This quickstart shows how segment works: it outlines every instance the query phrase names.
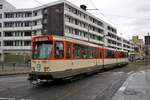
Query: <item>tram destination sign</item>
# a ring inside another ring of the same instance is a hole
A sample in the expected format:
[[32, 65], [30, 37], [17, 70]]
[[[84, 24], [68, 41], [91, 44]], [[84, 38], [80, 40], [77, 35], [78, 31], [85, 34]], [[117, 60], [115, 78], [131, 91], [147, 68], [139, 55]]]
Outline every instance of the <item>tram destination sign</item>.
[[36, 43], [37, 42], [44, 41], [48, 41], [49, 40], [48, 37], [37, 37], [39, 38], [35, 38]]

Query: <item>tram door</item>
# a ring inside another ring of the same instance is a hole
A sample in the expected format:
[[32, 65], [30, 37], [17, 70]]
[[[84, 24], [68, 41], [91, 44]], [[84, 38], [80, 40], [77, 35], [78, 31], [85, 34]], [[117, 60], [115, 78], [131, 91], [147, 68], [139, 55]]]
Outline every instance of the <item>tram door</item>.
[[96, 59], [97, 57], [96, 61], [96, 65], [98, 65], [99, 67], [100, 63], [100, 48], [97, 48], [97, 52], [96, 55], [97, 55]]
[[70, 42], [66, 42], [66, 56], [67, 66], [70, 68], [68, 69], [72, 68], [72, 43]]
[[99, 48], [99, 52], [98, 59], [99, 64], [102, 68], [103, 63], [102, 50], [102, 48]]
[[116, 50], [115, 53], [116, 63], [118, 63], [118, 55], [119, 51]]
[[71, 59], [71, 43], [70, 42], [66, 42], [66, 59]]

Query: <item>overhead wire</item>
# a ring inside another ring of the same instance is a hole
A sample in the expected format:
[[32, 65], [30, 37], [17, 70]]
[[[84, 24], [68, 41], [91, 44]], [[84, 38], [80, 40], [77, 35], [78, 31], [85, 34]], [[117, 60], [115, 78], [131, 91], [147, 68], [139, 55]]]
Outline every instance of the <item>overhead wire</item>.
[[108, 16], [104, 16], [106, 15], [102, 13], [95, 5], [92, 1], [93, 0], [89, 0], [89, 1], [94, 8], [98, 10], [96, 11], [100, 12], [98, 13], [107, 19], [110, 23], [114, 24], [111, 20], [106, 17]]
[[114, 15], [110, 14], [106, 14], [104, 15], [111, 16], [122, 18], [135, 19], [141, 19], [146, 20], [150, 20], [150, 18], [143, 18], [131, 16], [126, 16], [120, 15], [116, 15], [112, 14]]
[[[107, 16], [113, 16], [121, 18], [125, 18], [132, 19], [137, 19], [150, 20], [150, 18], [141, 18], [128, 16], [116, 15], [107, 14], [107, 15], [101, 12], [95, 5], [92, 1], [93, 0], [89, 0], [89, 1], [94, 8], [96, 10], [100, 13], [99, 14], [106, 18], [109, 22], [116, 25], [117, 24], [113, 23], [110, 19], [109, 20]], [[37, 0], [33, 0], [36, 2], [42, 5], [46, 5], [41, 2]]]
[[40, 4], [45, 5], [43, 3], [37, 0], [33, 0], [36, 2]]
[[[127, 16], [119, 15], [109, 14], [105, 14], [100, 11], [91, 0], [88, 1], [92, 4], [92, 6], [95, 8], [92, 10], [96, 10], [104, 17], [109, 21], [112, 23], [107, 17], [107, 16], [111, 16], [123, 18], [134, 19], [139, 19], [150, 20], [150, 18], [143, 18], [135, 17]], [[46, 5], [41, 2], [37, 0], [33, 0], [36, 2], [40, 4], [44, 5]]]

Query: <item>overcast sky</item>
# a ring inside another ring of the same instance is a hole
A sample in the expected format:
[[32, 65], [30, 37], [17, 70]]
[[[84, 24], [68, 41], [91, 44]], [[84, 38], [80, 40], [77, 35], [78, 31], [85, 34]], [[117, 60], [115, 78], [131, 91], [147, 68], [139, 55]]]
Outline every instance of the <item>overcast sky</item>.
[[[130, 40], [133, 35], [138, 35], [141, 37], [145, 36], [149, 31], [150, 33], [150, 1], [148, 0], [91, 0], [94, 4], [106, 17], [105, 17], [97, 11], [96, 10], [90, 11], [89, 12], [106, 21], [116, 27], [118, 31], [118, 35], [120, 35], [121, 32], [122, 34], [122, 36]], [[6, 0], [15, 6], [17, 8], [30, 8], [38, 6], [44, 4], [56, 1], [58, 0]], [[67, 0], [78, 6], [79, 6], [82, 4], [86, 4], [89, 10], [90, 9], [96, 8], [91, 4], [90, 0]], [[35, 2], [38, 1], [42, 3]]]

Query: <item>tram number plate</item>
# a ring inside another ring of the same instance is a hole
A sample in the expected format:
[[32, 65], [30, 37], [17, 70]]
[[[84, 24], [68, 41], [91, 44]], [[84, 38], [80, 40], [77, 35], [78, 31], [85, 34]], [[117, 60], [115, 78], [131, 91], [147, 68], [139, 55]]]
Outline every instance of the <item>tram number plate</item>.
[[41, 69], [41, 64], [37, 64], [37, 70], [40, 71]]

